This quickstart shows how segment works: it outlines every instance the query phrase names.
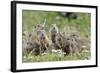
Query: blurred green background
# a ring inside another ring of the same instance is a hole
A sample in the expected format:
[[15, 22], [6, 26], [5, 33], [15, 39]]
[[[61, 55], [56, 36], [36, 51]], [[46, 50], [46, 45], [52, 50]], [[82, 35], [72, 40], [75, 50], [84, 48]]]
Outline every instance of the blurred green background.
[[66, 33], [69, 27], [72, 28], [70, 31], [67, 32], [76, 31], [77, 31], [81, 34], [79, 35], [84, 35], [82, 36], [86, 35], [90, 35], [90, 29], [91, 25], [90, 27], [91, 21], [91, 14], [87, 13], [74, 13], [77, 15], [77, 19], [70, 18], [70, 21], [69, 18], [67, 16], [65, 17], [60, 14], [60, 12], [55, 12], [45, 11], [41, 11], [27, 10], [23, 10], [22, 13], [22, 24], [23, 28], [22, 28], [24, 33], [24, 31], [26, 31], [31, 32], [35, 25], [40, 24], [38, 23], [43, 23], [46, 18], [46, 21], [45, 30], [48, 32], [52, 26], [51, 24], [57, 24], [58, 27], [60, 31], [65, 31]]

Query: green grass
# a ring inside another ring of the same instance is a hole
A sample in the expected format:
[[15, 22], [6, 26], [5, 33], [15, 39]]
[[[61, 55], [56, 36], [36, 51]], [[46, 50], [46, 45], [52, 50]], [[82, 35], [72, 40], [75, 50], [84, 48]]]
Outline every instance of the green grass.
[[82, 52], [78, 55], [76, 54], [65, 56], [63, 54], [53, 53], [49, 53], [45, 55], [41, 56], [40, 55], [36, 56], [35, 56], [31, 54], [27, 56], [23, 56], [23, 61], [24, 63], [33, 62], [46, 62], [50, 61], [48, 62], [53, 61], [64, 61], [77, 60], [89, 60], [91, 57], [90, 52]]

